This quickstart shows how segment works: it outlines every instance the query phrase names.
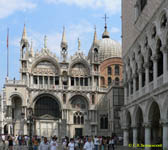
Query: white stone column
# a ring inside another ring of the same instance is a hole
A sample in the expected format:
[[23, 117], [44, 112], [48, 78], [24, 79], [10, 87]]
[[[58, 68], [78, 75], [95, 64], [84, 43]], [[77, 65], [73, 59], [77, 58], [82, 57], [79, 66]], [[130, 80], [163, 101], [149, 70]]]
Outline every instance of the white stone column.
[[163, 130], [163, 150], [168, 150], [168, 122], [166, 122], [162, 124]]
[[[144, 125], [145, 129], [145, 145], [151, 145], [151, 124], [149, 123], [147, 123]], [[151, 150], [151, 148], [150, 147], [146, 147], [145, 150]]]
[[[145, 82], [146, 88], [149, 83], [149, 64], [147, 62], [145, 65], [145, 80], [146, 84]], [[147, 88], [145, 89], [147, 90]], [[149, 91], [147, 91], [147, 92], [148, 92]]]
[[139, 92], [142, 88], [142, 70], [140, 68], [139, 73]]
[[53, 76], [53, 85], [55, 85], [55, 76]]
[[127, 97], [130, 97], [131, 93], [131, 82], [129, 80], [128, 84], [129, 88], [129, 96]]
[[124, 137], [123, 141], [124, 139], [123, 146], [128, 146], [129, 144], [129, 130], [126, 128], [124, 128], [123, 133], [123, 139]]
[[136, 75], [134, 73], [133, 80], [133, 96], [135, 94], [136, 90]]
[[44, 76], [42, 76], [42, 77], [43, 89], [44, 87]]
[[154, 69], [153, 67], [154, 75], [153, 73], [154, 77], [154, 88], [158, 87], [157, 86], [157, 69], [158, 71], [157, 67], [158, 69], [157, 62], [157, 56], [156, 53], [153, 57], [153, 65]]
[[165, 84], [168, 80], [167, 76], [168, 62], [168, 48], [165, 44], [165, 46], [162, 46], [161, 50], [163, 54], [163, 72], [164, 76], [163, 81]]
[[134, 127], [133, 128], [133, 143], [135, 147], [138, 143], [139, 145], [138, 140], [138, 130], [136, 126]]
[[[124, 103], [126, 106], [127, 102], [127, 85], [125, 85], [124, 90], [124, 96], [125, 94], [124, 99]], [[127, 84], [126, 82], [125, 84]]]

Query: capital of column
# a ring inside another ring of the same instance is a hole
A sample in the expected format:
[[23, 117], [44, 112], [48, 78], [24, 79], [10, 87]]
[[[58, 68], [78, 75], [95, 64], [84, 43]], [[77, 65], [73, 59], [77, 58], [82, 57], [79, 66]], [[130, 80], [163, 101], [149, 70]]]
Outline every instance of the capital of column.
[[143, 73], [144, 72], [143, 68], [139, 68], [138, 71], [138, 73]]
[[148, 69], [150, 65], [149, 62], [145, 62], [144, 67], [144, 68]]
[[159, 57], [158, 54], [154, 54], [152, 57], [153, 62], [154, 61], [157, 61]]
[[151, 128], [152, 126], [152, 122], [146, 122], [142, 124], [144, 125], [143, 126], [146, 128]]
[[168, 128], [168, 121], [160, 121], [161, 126], [167, 126]]
[[133, 75], [133, 79], [136, 79], [137, 78], [137, 74], [135, 72]]
[[124, 126], [123, 125], [122, 130], [129, 130], [129, 127], [128, 126]]
[[168, 53], [168, 45], [164, 45], [159, 49], [164, 53]]

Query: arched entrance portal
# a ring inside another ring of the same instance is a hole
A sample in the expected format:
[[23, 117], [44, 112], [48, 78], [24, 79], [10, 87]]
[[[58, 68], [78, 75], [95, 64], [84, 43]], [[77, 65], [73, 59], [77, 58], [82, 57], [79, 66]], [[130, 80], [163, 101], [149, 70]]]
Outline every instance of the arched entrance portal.
[[59, 130], [59, 126], [58, 121], [61, 117], [61, 109], [60, 104], [57, 98], [51, 95], [47, 94], [43, 94], [39, 96], [35, 99], [34, 112], [34, 114], [36, 119], [35, 124], [35, 134], [39, 135], [40, 136], [47, 136], [49, 137], [55, 135], [59, 135], [58, 130]]
[[70, 100], [71, 107], [73, 115], [73, 126], [71, 126], [70, 134], [72, 138], [74, 136], [78, 137], [79, 135], [79, 137], [84, 135], [84, 133], [87, 135], [91, 134], [89, 133], [88, 132], [90, 128], [91, 128], [87, 119], [88, 118], [86, 114], [88, 114], [88, 102], [86, 98], [84, 96], [80, 95], [77, 95], [73, 96]]
[[12, 133], [14, 135], [22, 135], [27, 133], [23, 131], [25, 131], [24, 128], [24, 115], [25, 115], [24, 111], [25, 111], [23, 107], [22, 106], [22, 100], [20, 96], [18, 95], [13, 95], [12, 98], [12, 131], [9, 132]]
[[162, 128], [160, 122], [160, 110], [158, 104], [155, 102], [153, 102], [150, 108], [149, 113], [149, 118], [148, 118], [151, 123], [152, 123], [151, 130], [151, 143], [154, 144], [162, 143]]

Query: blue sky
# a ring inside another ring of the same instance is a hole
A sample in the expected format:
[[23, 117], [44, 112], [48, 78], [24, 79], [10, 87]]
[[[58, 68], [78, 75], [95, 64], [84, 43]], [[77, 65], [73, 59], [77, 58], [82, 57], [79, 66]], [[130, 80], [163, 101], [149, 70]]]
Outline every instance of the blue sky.
[[14, 78], [19, 79], [19, 70], [20, 64], [19, 60], [20, 52], [19, 42], [22, 34], [24, 23], [26, 24], [27, 33], [29, 41], [33, 40], [33, 45], [35, 52], [38, 48], [39, 51], [43, 47], [43, 43], [44, 35], [47, 35], [47, 44], [49, 49], [53, 52], [55, 52], [58, 57], [60, 57], [60, 44], [63, 26], [65, 26], [67, 40], [68, 42], [68, 54], [71, 55], [77, 50], [77, 40], [79, 36], [81, 43], [81, 48], [87, 56], [87, 52], [88, 52], [93, 40], [94, 26], [96, 25], [99, 40], [104, 30], [104, 22], [103, 17], [105, 12], [109, 18], [107, 22], [111, 38], [121, 43], [121, 4], [121, 0], [0, 0], [0, 49], [1, 53], [0, 58], [0, 88], [2, 88], [5, 80], [6, 74], [6, 58], [7, 52], [6, 47], [7, 29], [9, 26], [9, 60], [10, 58], [9, 67], [9, 78], [12, 79]]

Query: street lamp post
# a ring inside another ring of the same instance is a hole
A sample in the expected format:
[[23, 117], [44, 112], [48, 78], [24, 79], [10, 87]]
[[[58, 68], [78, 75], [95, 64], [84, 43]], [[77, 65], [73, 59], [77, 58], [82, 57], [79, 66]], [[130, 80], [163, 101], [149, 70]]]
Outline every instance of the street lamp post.
[[33, 110], [30, 106], [28, 109], [28, 114], [29, 128], [29, 139], [30, 137], [29, 146], [29, 150], [33, 150], [32, 136], [32, 131], [33, 117]]

